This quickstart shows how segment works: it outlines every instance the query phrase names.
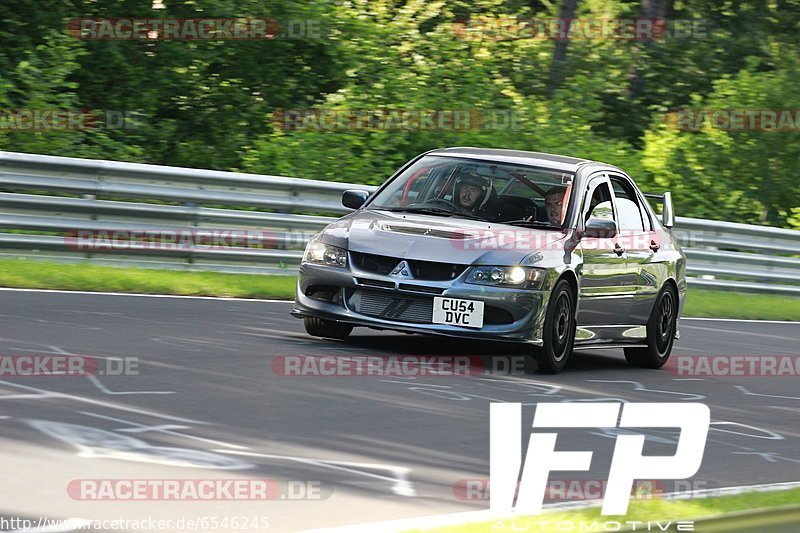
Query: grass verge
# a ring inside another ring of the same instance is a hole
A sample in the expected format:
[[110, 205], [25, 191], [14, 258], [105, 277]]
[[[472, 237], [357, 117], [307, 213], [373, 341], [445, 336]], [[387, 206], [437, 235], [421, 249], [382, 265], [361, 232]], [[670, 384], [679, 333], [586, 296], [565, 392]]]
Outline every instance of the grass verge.
[[[295, 277], [282, 276], [163, 270], [154, 270], [131, 267], [99, 266], [86, 263], [75, 264], [19, 259], [0, 259], [0, 286], [5, 287], [121, 292], [261, 298], [294, 299]], [[800, 321], [800, 297], [781, 297], [765, 294], [732, 292], [690, 288], [683, 315], [689, 317], [729, 318]]]
[[[428, 533], [467, 533], [513, 531], [534, 531], [538, 532], [561, 531], [607, 531], [601, 526], [607, 521], [616, 523], [645, 522], [660, 522], [664, 526], [666, 521], [687, 521], [758, 510], [786, 508], [788, 506], [797, 506], [800, 499], [800, 489], [767, 492], [753, 492], [736, 495], [687, 500], [631, 500], [626, 516], [601, 516], [599, 508], [555, 512], [534, 516], [522, 516], [511, 519], [482, 522], [409, 531], [424, 531]], [[742, 523], [741, 516], [732, 516], [727, 527], [731, 530], [739, 531], [737, 524]], [[591, 529], [581, 528], [595, 523], [600, 524], [599, 528]], [[674, 523], [670, 531], [676, 531]], [[653, 530], [659, 530], [657, 526], [653, 524]], [[646, 527], [640, 524], [639, 531]], [[701, 527], [696, 531], [704, 531]]]
[[783, 320], [800, 321], [800, 297], [783, 296], [755, 293], [743, 293], [693, 288], [689, 288], [682, 316], [694, 317], [729, 318], [769, 320]]
[[157, 270], [131, 267], [99, 266], [86, 263], [77, 264], [15, 259], [0, 259], [0, 287], [52, 289], [87, 291], [204, 296], [289, 299], [294, 297], [296, 280], [294, 276], [238, 274], [227, 274], [212, 272], [193, 272], [161, 269]]

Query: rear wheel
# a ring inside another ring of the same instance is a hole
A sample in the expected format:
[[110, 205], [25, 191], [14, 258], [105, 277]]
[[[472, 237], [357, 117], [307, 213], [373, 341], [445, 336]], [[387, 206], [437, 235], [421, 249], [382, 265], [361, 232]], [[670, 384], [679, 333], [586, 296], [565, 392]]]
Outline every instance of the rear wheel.
[[632, 347], [624, 349], [626, 360], [631, 366], [655, 369], [662, 367], [669, 358], [674, 342], [677, 325], [678, 303], [674, 290], [669, 286], [665, 286], [657, 298], [647, 325], [647, 347]]
[[572, 353], [575, 335], [575, 311], [574, 298], [569, 283], [565, 280], [560, 280], [556, 285], [551, 295], [546, 312], [543, 334], [543, 346], [534, 348], [533, 354], [538, 364], [538, 369], [544, 372], [553, 373], [559, 372], [564, 368], [569, 357]]
[[353, 325], [341, 324], [333, 321], [312, 317], [305, 317], [303, 321], [306, 332], [312, 336], [337, 339], [343, 340], [347, 338], [352, 331]]

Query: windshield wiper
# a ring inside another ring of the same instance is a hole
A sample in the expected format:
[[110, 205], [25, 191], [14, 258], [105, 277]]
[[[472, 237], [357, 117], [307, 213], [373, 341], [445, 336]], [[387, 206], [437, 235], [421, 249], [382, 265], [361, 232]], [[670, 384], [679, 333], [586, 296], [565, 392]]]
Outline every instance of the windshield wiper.
[[520, 219], [521, 220], [503, 221], [500, 223], [515, 226], [527, 227], [560, 230], [561, 228], [545, 222], [535, 221], [531, 221]]
[[436, 216], [446, 216], [451, 217], [455, 216], [474, 220], [487, 221], [483, 218], [478, 216], [452, 211], [446, 209], [434, 207], [373, 207], [376, 209], [386, 210], [392, 212], [402, 212], [424, 214]]
[[432, 207], [423, 208], [423, 207], [416, 208], [404, 207], [376, 207], [373, 209], [378, 209], [393, 212], [402, 212], [428, 214], [438, 216], [452, 216], [457, 214], [456, 212], [445, 209]]

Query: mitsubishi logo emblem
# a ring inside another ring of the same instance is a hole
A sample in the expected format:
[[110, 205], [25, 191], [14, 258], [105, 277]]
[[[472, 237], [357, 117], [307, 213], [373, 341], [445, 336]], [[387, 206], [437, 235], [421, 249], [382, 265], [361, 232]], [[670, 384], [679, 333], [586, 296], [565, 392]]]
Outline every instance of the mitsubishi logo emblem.
[[401, 261], [391, 272], [391, 275], [395, 276], [400, 275], [405, 276], [409, 276], [408, 266], [405, 261]]

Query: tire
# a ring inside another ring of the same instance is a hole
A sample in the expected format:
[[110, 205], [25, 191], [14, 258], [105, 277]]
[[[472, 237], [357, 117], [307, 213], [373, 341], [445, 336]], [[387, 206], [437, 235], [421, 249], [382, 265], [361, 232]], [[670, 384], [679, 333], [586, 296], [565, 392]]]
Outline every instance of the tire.
[[575, 315], [575, 299], [570, 286], [566, 280], [560, 280], [553, 290], [547, 306], [543, 334], [543, 346], [534, 348], [533, 355], [538, 365], [538, 370], [547, 373], [558, 373], [565, 367], [573, 349], [576, 328]]
[[673, 347], [677, 324], [678, 300], [675, 291], [668, 285], [662, 289], [657, 298], [647, 324], [647, 347], [631, 347], [623, 349], [628, 363], [633, 367], [656, 369], [660, 368], [667, 362]]
[[333, 321], [312, 317], [305, 317], [303, 321], [306, 332], [311, 336], [329, 338], [344, 340], [349, 336], [353, 329], [353, 325], [341, 324]]

